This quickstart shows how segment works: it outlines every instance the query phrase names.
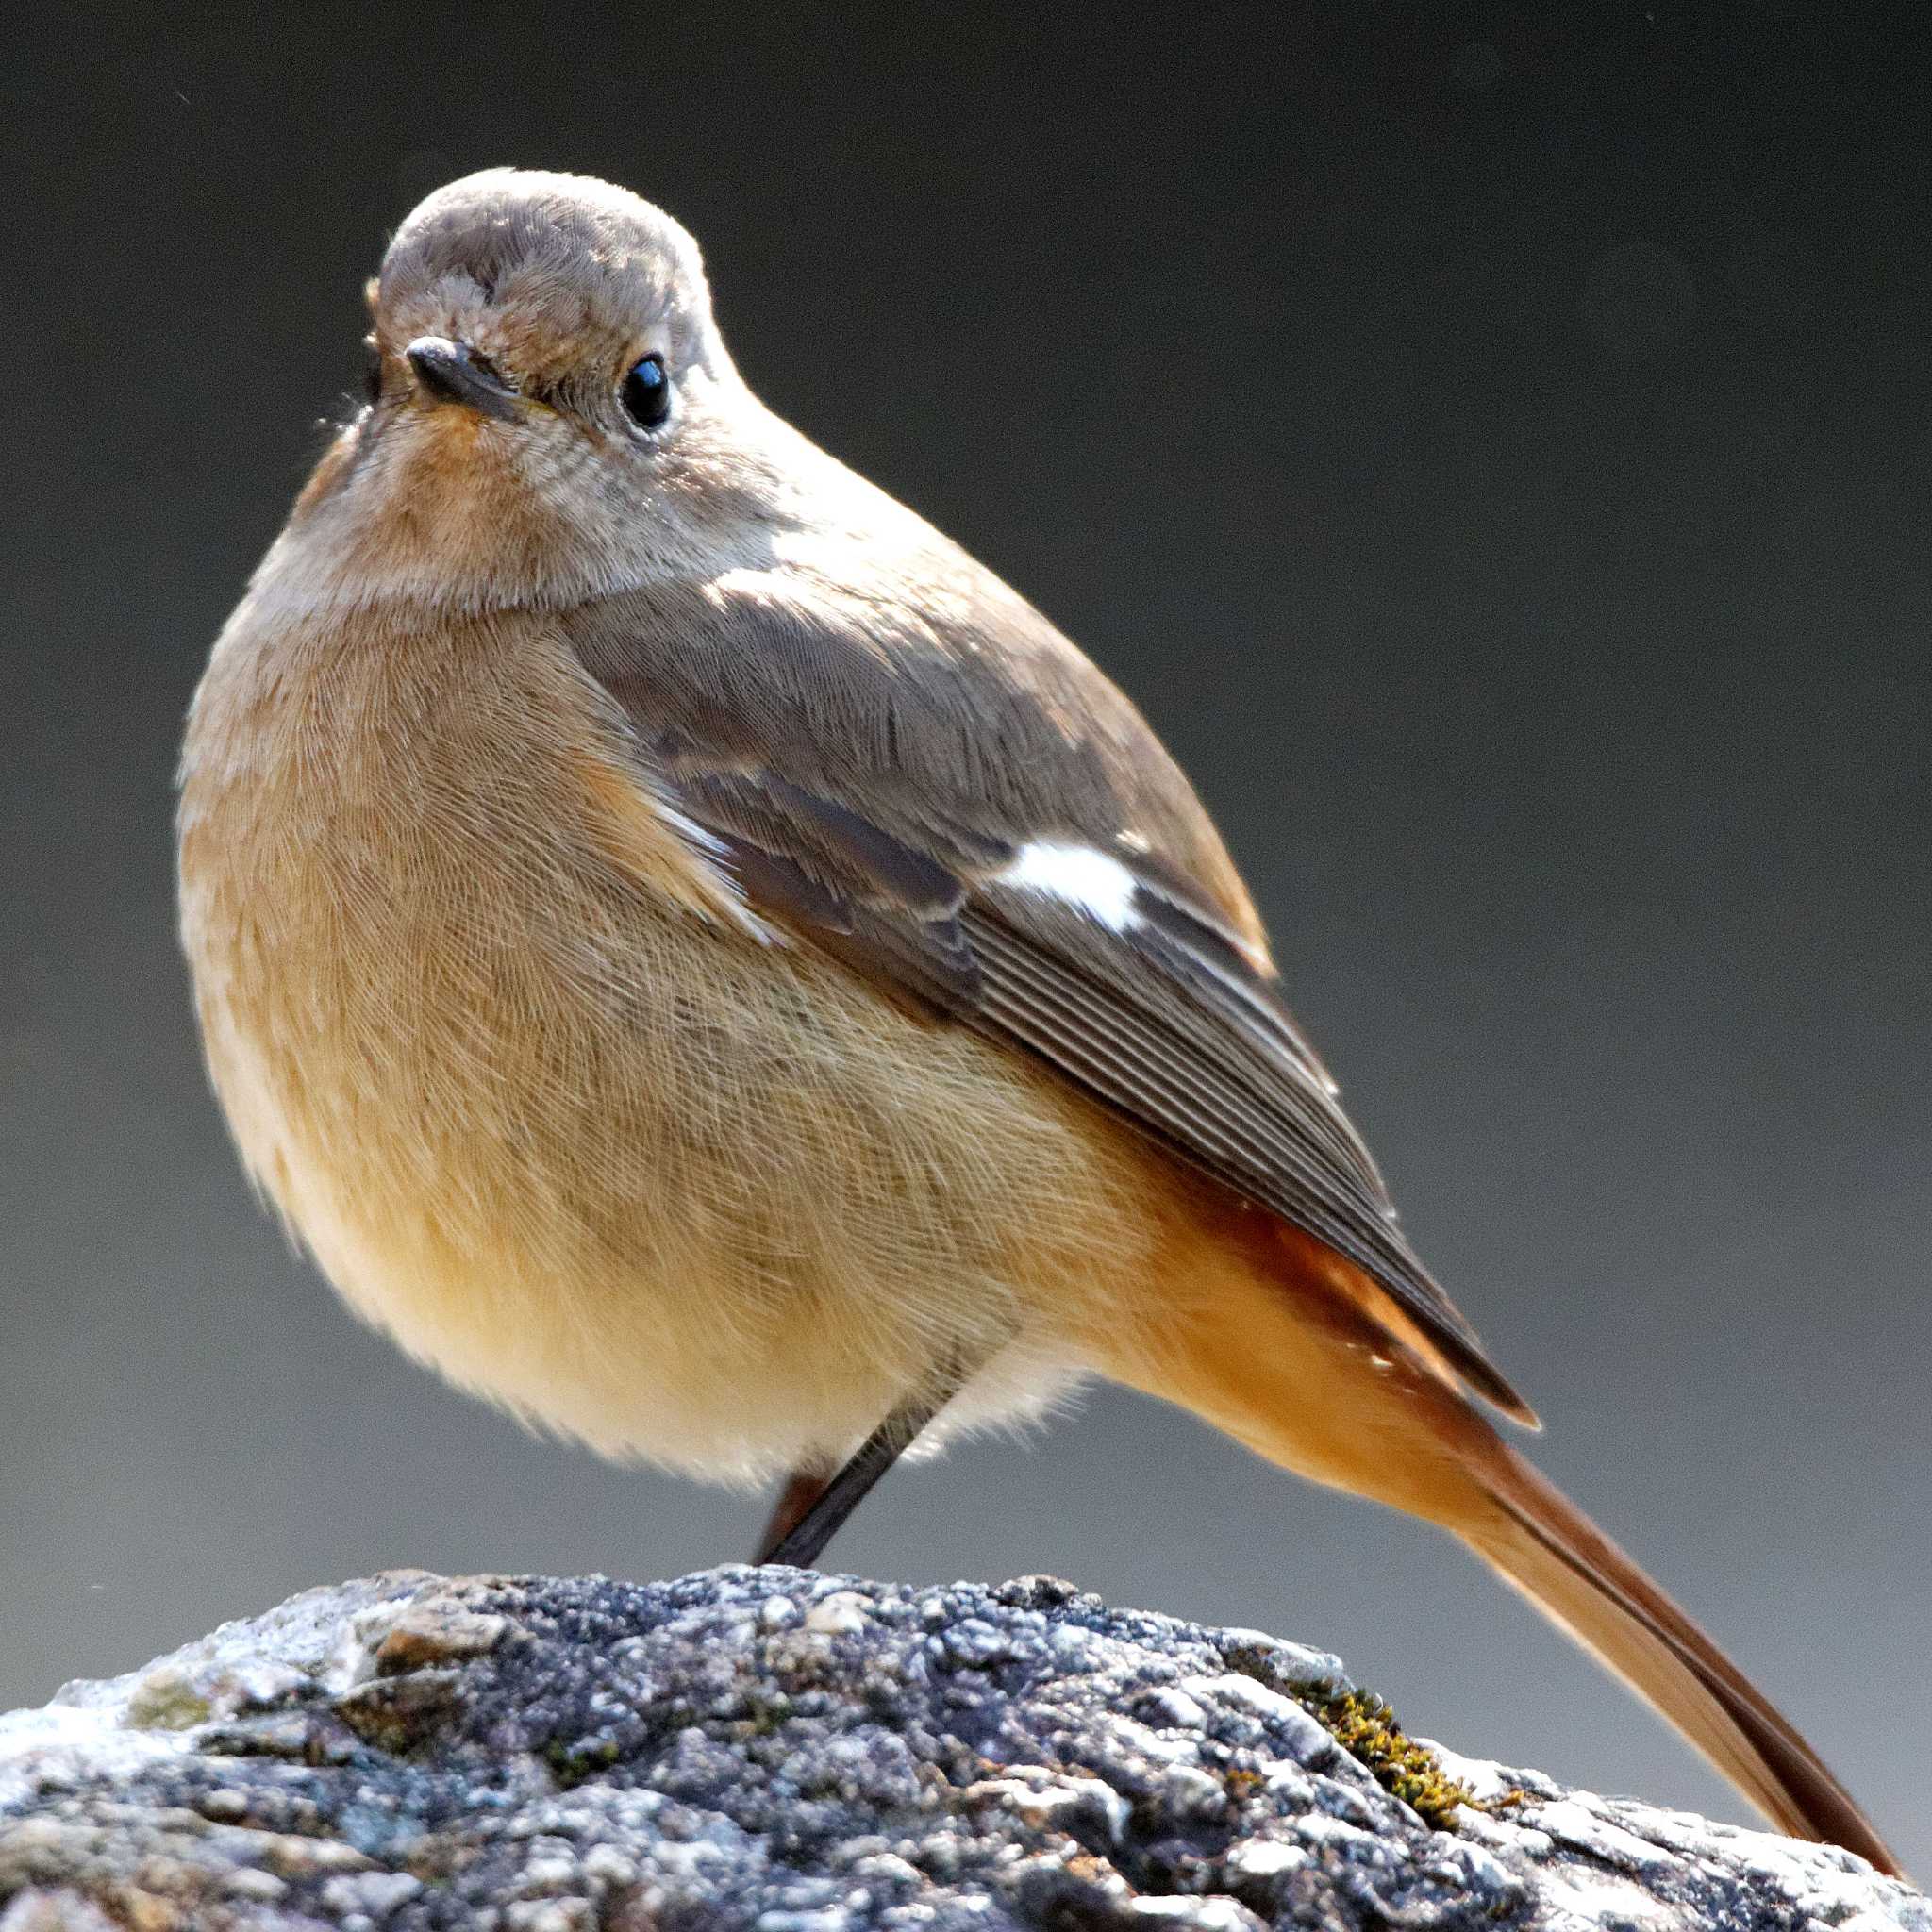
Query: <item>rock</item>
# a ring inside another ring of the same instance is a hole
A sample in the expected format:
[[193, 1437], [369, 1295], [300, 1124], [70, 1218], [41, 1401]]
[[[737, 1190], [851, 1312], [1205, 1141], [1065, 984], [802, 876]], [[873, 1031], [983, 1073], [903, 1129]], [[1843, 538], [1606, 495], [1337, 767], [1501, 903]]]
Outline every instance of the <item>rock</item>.
[[1539, 1774], [1458, 1758], [1406, 1740], [1329, 1657], [1264, 1636], [1116, 1610], [1053, 1579], [917, 1590], [785, 1570], [728, 1568], [661, 1585], [393, 1574], [302, 1595], [113, 1682], [72, 1685], [45, 1709], [0, 1719], [0, 1932], [308, 1932], [475, 1928], [475, 1932], [859, 1932], [859, 1928], [1171, 1928], [1242, 1932], [1274, 1926], [1790, 1928], [1932, 1931], [1932, 1904], [1846, 1854], [1563, 1789]]

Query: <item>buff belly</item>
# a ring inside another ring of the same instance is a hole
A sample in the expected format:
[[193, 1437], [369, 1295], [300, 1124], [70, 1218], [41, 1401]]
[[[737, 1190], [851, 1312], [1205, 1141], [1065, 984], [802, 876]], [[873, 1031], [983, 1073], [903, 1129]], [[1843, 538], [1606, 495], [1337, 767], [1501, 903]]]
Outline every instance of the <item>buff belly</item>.
[[[965, 1030], [908, 1015], [802, 944], [764, 942], [614, 858], [612, 824], [558, 759], [507, 761], [488, 745], [438, 746], [435, 765], [393, 716], [408, 692], [319, 712], [335, 735], [331, 758], [304, 756], [303, 721], [253, 734], [249, 760], [220, 762], [208, 742], [228, 704], [219, 652], [191, 735], [182, 819], [182, 914], [213, 1079], [248, 1167], [344, 1297], [415, 1356], [525, 1418], [615, 1454], [747, 1480], [811, 1457], [839, 1456], [948, 1359], [990, 1364], [950, 1416], [957, 1425], [1032, 1412], [1089, 1364], [1083, 1337], [1120, 1324], [1189, 1192], [1150, 1184], [1151, 1150], [1044, 1073]], [[510, 692], [524, 721], [547, 703], [570, 728], [568, 686]], [[417, 753], [408, 771], [384, 767], [399, 738]]]

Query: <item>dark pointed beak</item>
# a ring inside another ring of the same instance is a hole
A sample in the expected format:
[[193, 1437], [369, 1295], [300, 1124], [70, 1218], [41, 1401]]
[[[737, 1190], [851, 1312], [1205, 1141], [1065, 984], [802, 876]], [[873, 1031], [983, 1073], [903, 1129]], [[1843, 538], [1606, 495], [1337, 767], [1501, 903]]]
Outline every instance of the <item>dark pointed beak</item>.
[[436, 401], [458, 404], [497, 420], [511, 420], [515, 413], [516, 393], [483, 358], [475, 355], [467, 345], [445, 338], [425, 336], [409, 342], [404, 353], [423, 391]]

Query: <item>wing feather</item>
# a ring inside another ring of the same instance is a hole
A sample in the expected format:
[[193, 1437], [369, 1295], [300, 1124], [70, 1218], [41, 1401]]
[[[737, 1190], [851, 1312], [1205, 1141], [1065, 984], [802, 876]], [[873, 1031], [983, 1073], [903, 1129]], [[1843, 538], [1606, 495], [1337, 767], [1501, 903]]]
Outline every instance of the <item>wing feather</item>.
[[[652, 789], [709, 836], [752, 908], [831, 953], [896, 998], [1037, 1057], [1174, 1153], [1362, 1268], [1474, 1387], [1512, 1415], [1532, 1416], [1403, 1237], [1379, 1170], [1340, 1105], [1335, 1085], [1281, 1002], [1258, 929], [1200, 806], [1137, 714], [1056, 632], [1004, 663], [974, 636], [902, 639], [899, 658], [825, 623], [816, 600], [780, 626], [783, 583], [757, 598], [755, 625], [734, 631], [713, 595], [669, 620], [660, 591], [625, 634], [623, 610], [598, 606], [591, 633], [575, 638], [586, 666], [619, 705]], [[1068, 892], [1015, 859], [1041, 849], [1073, 867]], [[951, 692], [952, 711], [931, 716], [934, 690]], [[922, 678], [905, 657], [939, 651]], [[1081, 898], [1079, 880], [1103, 883], [1101, 898]]]

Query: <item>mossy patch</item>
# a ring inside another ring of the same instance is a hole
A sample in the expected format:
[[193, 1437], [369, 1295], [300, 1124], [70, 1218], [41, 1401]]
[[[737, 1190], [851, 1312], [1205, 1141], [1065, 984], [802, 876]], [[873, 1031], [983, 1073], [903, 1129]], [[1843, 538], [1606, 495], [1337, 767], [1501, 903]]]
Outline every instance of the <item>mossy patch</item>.
[[181, 1672], [169, 1666], [151, 1671], [135, 1685], [127, 1701], [125, 1723], [134, 1729], [185, 1730], [207, 1721], [212, 1713], [212, 1703]]
[[1404, 1733], [1391, 1707], [1380, 1698], [1364, 1691], [1304, 1691], [1297, 1692], [1304, 1704], [1347, 1752], [1364, 1765], [1385, 1789], [1407, 1805], [1434, 1828], [1450, 1829], [1452, 1813], [1460, 1807], [1475, 1807], [1476, 1801], [1468, 1788], [1451, 1776], [1432, 1752]]

